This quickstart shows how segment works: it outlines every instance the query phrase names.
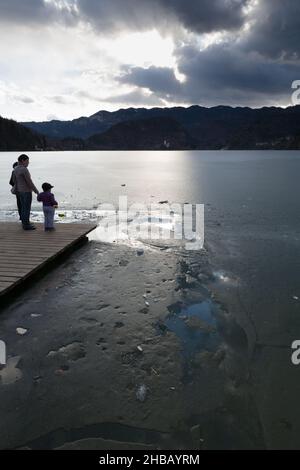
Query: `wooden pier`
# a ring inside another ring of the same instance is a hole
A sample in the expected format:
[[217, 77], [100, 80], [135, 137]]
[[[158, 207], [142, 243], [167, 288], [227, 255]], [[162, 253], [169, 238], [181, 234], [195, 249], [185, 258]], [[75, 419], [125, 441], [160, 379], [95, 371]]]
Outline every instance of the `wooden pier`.
[[0, 222], [0, 298], [5, 295], [13, 291], [14, 287], [19, 287], [32, 276], [36, 274], [39, 270], [43, 269], [51, 262], [78, 244], [79, 245], [86, 239], [86, 235], [97, 227], [95, 225], [87, 224], [77, 224], [73, 223], [56, 224], [56, 230], [52, 232], [45, 232], [42, 224], [35, 224], [37, 229], [32, 231], [24, 231], [20, 223], [8, 222]]

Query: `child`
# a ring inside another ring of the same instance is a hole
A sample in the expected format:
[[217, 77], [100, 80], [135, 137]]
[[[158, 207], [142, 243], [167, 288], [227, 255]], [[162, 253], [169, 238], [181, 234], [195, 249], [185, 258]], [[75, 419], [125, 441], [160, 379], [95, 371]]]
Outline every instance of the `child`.
[[52, 185], [48, 183], [43, 183], [42, 186], [43, 192], [39, 194], [38, 193], [37, 199], [39, 202], [43, 202], [44, 221], [44, 225], [45, 231], [51, 231], [55, 230], [54, 227], [54, 217], [55, 209], [58, 205], [58, 204], [55, 199], [53, 194], [51, 193]]

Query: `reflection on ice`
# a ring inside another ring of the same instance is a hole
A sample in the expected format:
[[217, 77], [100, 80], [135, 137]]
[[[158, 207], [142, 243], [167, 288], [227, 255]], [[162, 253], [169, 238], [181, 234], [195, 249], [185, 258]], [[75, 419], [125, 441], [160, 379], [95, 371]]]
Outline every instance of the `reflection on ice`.
[[181, 220], [179, 215], [173, 214], [169, 216], [160, 217], [160, 213], [155, 214], [151, 213], [151, 218], [148, 213], [143, 212], [139, 212], [135, 214], [131, 213], [129, 217], [127, 212], [119, 211], [105, 211], [99, 216], [98, 227], [90, 234], [89, 238], [95, 241], [104, 241], [109, 243], [116, 242], [125, 242], [131, 245], [137, 246], [141, 244], [141, 240], [163, 240], [168, 241], [173, 238], [177, 228], [177, 224], [180, 224]]
[[171, 306], [169, 306], [169, 314], [164, 322], [165, 326], [171, 331], [175, 333], [182, 342], [183, 354], [189, 359], [197, 352], [204, 350], [211, 351], [215, 351], [220, 343], [220, 338], [217, 331], [217, 323], [215, 315], [215, 310], [217, 310], [217, 306], [210, 300], [206, 300], [202, 302], [190, 305], [186, 305], [178, 303]]
[[[186, 230], [192, 230], [188, 227], [190, 221], [184, 221], [188, 225], [183, 225], [182, 213], [180, 211], [180, 205], [178, 205], [178, 212], [174, 211], [164, 212], [161, 208], [148, 210], [143, 209], [144, 205], [133, 205], [130, 210], [118, 210], [102, 207], [94, 209], [83, 209], [79, 210], [63, 209], [58, 209], [55, 214], [55, 221], [57, 224], [64, 223], [85, 223], [92, 222], [97, 224], [97, 228], [89, 235], [89, 239], [95, 241], [111, 243], [124, 243], [136, 246], [143, 240], [144, 242], [158, 240], [163, 243], [174, 241], [176, 245], [185, 238]], [[0, 221], [18, 221], [18, 215], [16, 211], [0, 211]], [[199, 236], [196, 232], [194, 239], [188, 238], [190, 244], [192, 243], [190, 250], [196, 248], [201, 249], [203, 242], [202, 232]], [[43, 223], [43, 211], [31, 211], [31, 221], [38, 223]], [[200, 242], [199, 247], [196, 242]]]
[[236, 280], [230, 277], [225, 273], [222, 271], [215, 271], [213, 274], [216, 280], [220, 282], [221, 283], [228, 284], [232, 284], [236, 283]]

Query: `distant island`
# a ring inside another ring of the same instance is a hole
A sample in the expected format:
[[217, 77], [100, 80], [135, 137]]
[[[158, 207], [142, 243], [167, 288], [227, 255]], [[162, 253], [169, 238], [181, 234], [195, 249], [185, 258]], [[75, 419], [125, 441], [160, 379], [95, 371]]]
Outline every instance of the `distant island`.
[[26, 122], [20, 123], [0, 117], [0, 151], [37, 150], [249, 150], [300, 149], [300, 106], [292, 106], [287, 108], [267, 107], [256, 109], [238, 107], [220, 106], [209, 108], [198, 106], [189, 107], [155, 108], [150, 109], [138, 108], [121, 109], [114, 112], [100, 111], [89, 117], [82, 117], [69, 121]]

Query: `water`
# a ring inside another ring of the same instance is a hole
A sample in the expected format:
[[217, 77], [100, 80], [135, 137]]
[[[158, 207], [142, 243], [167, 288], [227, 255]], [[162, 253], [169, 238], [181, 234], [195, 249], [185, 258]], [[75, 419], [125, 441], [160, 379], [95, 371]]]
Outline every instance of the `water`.
[[182, 379], [183, 383], [193, 382], [193, 372], [191, 368], [191, 363], [197, 353], [206, 352], [215, 353], [220, 345], [222, 340], [218, 331], [217, 318], [217, 306], [209, 298], [199, 303], [194, 303], [189, 305], [179, 302], [173, 305], [169, 306], [169, 315], [164, 319], [164, 324], [167, 329], [175, 334], [180, 341], [181, 347], [183, 376]]
[[[300, 170], [300, 151], [194, 151], [159, 152], [33, 152], [29, 154], [30, 160], [29, 170], [38, 189], [45, 180], [55, 185], [53, 191], [59, 203], [56, 220], [60, 222], [87, 220], [97, 220], [104, 213], [98, 210], [101, 204], [108, 203], [117, 209], [120, 196], [127, 196], [129, 206], [134, 203], [155, 204], [165, 200], [171, 203], [192, 203], [205, 204], [205, 213], [206, 221], [217, 220], [233, 227], [258, 230], [264, 233], [281, 231], [280, 236], [290, 237], [289, 231], [299, 227], [300, 189], [298, 178]], [[8, 183], [13, 162], [18, 158], [18, 152], [1, 152], [0, 157], [0, 220], [15, 220], [17, 216], [15, 210], [15, 197], [10, 193]], [[41, 206], [34, 197], [32, 206], [33, 220], [38, 221], [42, 219]], [[174, 219], [165, 220], [165, 226], [174, 228]]]
[[169, 306], [170, 312], [164, 323], [169, 331], [174, 332], [181, 342], [183, 354], [185, 360], [190, 360], [196, 352], [204, 351], [215, 352], [220, 342], [220, 338], [217, 330], [216, 307], [211, 300], [206, 300], [199, 303], [188, 305], [181, 305], [174, 309]]
[[[117, 203], [119, 195], [127, 195], [130, 202], [158, 202], [164, 200], [171, 202], [212, 203], [226, 209], [234, 205], [247, 214], [254, 210], [261, 215], [288, 218], [293, 210], [299, 209], [299, 189], [298, 178], [300, 167], [300, 152], [270, 151], [253, 151], [229, 152], [202, 151], [157, 152], [33, 152], [29, 154], [30, 158], [29, 170], [37, 187], [47, 180], [55, 186], [53, 190], [60, 205], [60, 209], [78, 209], [93, 210], [101, 203]], [[0, 152], [0, 189], [1, 211], [14, 209], [14, 197], [10, 193], [8, 183], [13, 162], [18, 158], [18, 152]], [[39, 210], [41, 205], [34, 201], [33, 210]], [[276, 200], [276, 210], [273, 209]]]

